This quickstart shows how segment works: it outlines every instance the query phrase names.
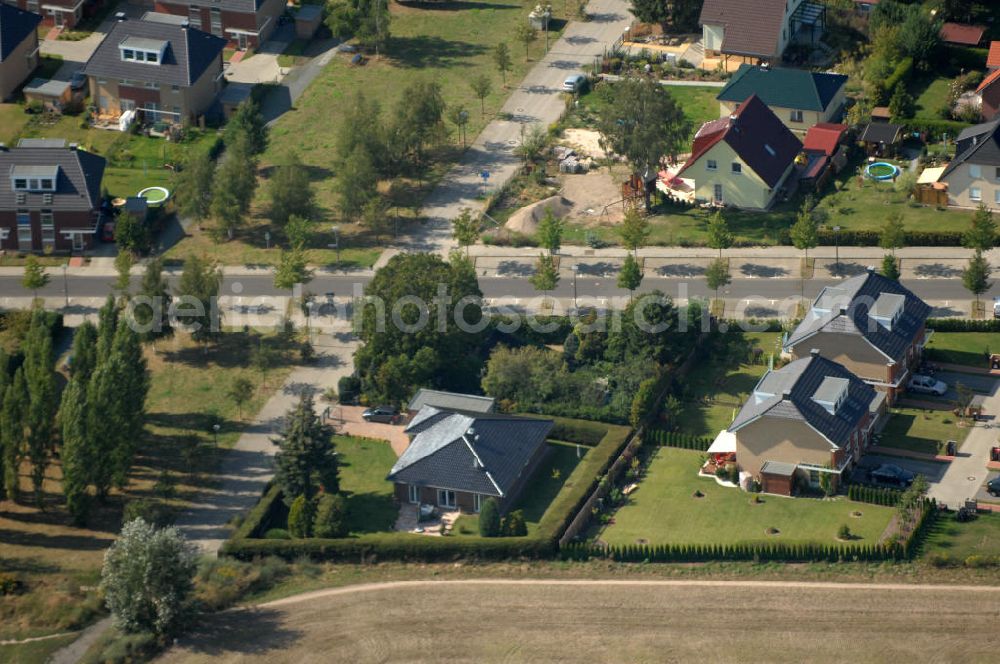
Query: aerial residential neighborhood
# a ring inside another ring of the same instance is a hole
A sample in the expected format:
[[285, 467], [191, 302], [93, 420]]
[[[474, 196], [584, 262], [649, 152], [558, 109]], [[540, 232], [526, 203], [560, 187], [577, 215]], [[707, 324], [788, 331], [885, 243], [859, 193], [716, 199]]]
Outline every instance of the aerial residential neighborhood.
[[552, 4], [427, 0], [0, 0], [0, 663], [277, 662], [991, 661], [1000, 648], [1000, 279], [1000, 3], [983, 0], [578, 0]]

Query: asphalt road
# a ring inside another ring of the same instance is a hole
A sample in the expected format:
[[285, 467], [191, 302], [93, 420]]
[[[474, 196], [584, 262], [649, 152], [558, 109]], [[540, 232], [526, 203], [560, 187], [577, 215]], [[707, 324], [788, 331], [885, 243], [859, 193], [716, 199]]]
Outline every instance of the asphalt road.
[[[719, 293], [728, 299], [780, 300], [800, 296], [800, 281], [796, 279], [737, 279]], [[929, 301], [966, 301], [971, 298], [959, 279], [919, 279], [903, 283], [918, 296]], [[646, 277], [638, 293], [658, 289], [675, 298], [706, 297], [713, 295], [701, 278], [668, 278]], [[542, 295], [524, 277], [480, 277], [479, 282], [484, 295], [489, 298], [530, 298]], [[271, 275], [226, 277], [221, 295], [238, 295], [246, 297], [288, 295], [289, 291], [275, 288]], [[352, 294], [356, 284], [362, 288], [370, 279], [368, 275], [351, 276], [319, 276], [305, 286], [305, 290], [317, 294], [332, 292], [339, 296]], [[617, 287], [615, 277], [580, 276], [576, 280], [577, 297], [597, 297], [627, 296], [628, 292]], [[103, 297], [111, 291], [113, 276], [74, 276], [69, 279], [67, 285], [70, 297]], [[0, 276], [0, 297], [25, 297], [29, 295], [24, 289], [19, 276]], [[807, 280], [802, 291], [806, 297], [814, 297], [825, 286], [838, 284], [839, 280]], [[574, 293], [573, 277], [563, 277], [555, 290], [546, 295], [570, 299]], [[39, 296], [58, 296], [64, 293], [63, 280], [56, 275], [45, 288], [39, 290]], [[1000, 295], [1000, 282], [982, 297], [987, 300]], [[134, 277], [133, 288], [138, 287], [139, 277]]]

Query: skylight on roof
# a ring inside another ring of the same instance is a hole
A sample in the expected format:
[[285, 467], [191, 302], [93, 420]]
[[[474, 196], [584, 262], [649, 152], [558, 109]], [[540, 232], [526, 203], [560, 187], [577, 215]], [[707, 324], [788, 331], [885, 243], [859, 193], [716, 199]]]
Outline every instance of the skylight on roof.
[[776, 152], [769, 144], [765, 144], [764, 147], [770, 156], [774, 157], [776, 156]]

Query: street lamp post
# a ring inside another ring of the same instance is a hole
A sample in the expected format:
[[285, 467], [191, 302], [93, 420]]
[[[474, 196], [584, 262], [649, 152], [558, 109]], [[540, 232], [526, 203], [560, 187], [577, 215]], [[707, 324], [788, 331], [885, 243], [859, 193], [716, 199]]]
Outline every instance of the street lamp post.
[[270, 243], [271, 235], [270, 233], [267, 229], [264, 233], [265, 240], [266, 244], [266, 249], [268, 249], [268, 251], [270, 247]]
[[218, 434], [220, 430], [221, 426], [217, 423], [212, 426], [213, 432], [214, 445], [217, 450], [218, 447]]
[[338, 266], [340, 262], [340, 254], [339, 231], [339, 226], [334, 225], [330, 228], [334, 234], [335, 239], [334, 243], [328, 245], [329, 248], [334, 248], [336, 252]]
[[64, 286], [64, 295], [65, 305], [68, 309], [69, 304], [67, 270], [68, 264], [64, 263], [62, 266], [62, 271]]
[[571, 267], [573, 274], [573, 288], [574, 310], [578, 309], [577, 298], [577, 276], [579, 269], [579, 265], [575, 263]]
[[837, 274], [838, 277], [841, 276], [841, 267], [839, 259], [839, 233], [841, 229], [840, 225], [835, 225], [833, 228], [835, 235], [835, 262]]

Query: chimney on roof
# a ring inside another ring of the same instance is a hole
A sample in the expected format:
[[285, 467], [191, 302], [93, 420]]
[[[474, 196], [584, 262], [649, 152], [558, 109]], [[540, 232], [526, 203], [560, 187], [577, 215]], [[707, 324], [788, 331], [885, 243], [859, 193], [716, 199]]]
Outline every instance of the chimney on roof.
[[185, 19], [180, 23], [180, 27], [184, 30], [188, 30], [190, 24], [189, 20]]
[[789, 390], [784, 390], [782, 393], [782, 400], [785, 401], [790, 401], [791, 399], [791, 391]]
[[869, 273], [874, 273], [875, 271], [875, 267], [872, 265], [870, 265], [866, 267], [866, 271]]
[[840, 304], [839, 310], [841, 314], [846, 314], [848, 311], [848, 305], [846, 305], [842, 304], [841, 306]]
[[118, 22], [124, 22], [127, 20], [127, 16], [124, 12], [120, 11], [115, 13], [115, 20]]
[[820, 350], [816, 348], [812, 348], [811, 350], [810, 348], [810, 355], [813, 357], [819, 357], [820, 353]]
[[79, 148], [79, 144], [75, 142], [71, 142], [70, 144], [69, 142], [68, 148], [73, 151], [75, 151]]

